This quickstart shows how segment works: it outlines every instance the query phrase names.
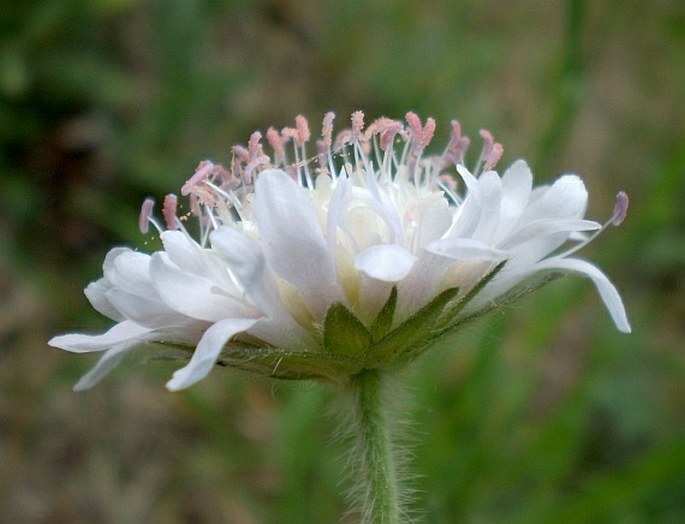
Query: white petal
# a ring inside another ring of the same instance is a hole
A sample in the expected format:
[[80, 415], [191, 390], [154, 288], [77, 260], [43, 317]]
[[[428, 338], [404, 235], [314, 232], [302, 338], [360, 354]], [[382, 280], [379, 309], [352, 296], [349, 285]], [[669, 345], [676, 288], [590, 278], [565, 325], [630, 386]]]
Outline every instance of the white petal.
[[355, 268], [366, 273], [370, 276], [379, 280], [387, 282], [396, 282], [404, 279], [411, 270], [416, 259], [416, 257], [404, 248], [395, 244], [383, 244], [369, 247], [357, 255], [355, 259]]
[[594, 231], [601, 228], [601, 224], [590, 220], [574, 219], [562, 219], [560, 220], [548, 219], [546, 220], [539, 220], [531, 222], [515, 232], [500, 245], [502, 247], [511, 248], [527, 243], [536, 241], [547, 235], [563, 233], [567, 238], [572, 232], [589, 231]]
[[500, 221], [500, 212], [502, 196], [502, 189], [501, 180], [498, 174], [493, 171], [487, 171], [480, 176], [478, 180], [478, 184], [481, 197], [481, 208], [480, 219], [477, 227], [472, 236], [485, 242], [493, 241], [493, 235]]
[[93, 368], [80, 379], [74, 387], [74, 391], [82, 391], [90, 388], [94, 386], [112, 370], [121, 360], [127, 353], [134, 349], [138, 341], [120, 344], [112, 347], [105, 352]]
[[147, 296], [154, 293], [149, 272], [150, 256], [145, 254], [129, 250], [126, 250], [113, 260], [113, 282], [115, 286], [129, 293], [141, 296]]
[[201, 338], [189, 364], [173, 373], [173, 377], [165, 386], [171, 391], [176, 391], [191, 386], [205, 377], [211, 370], [220, 354], [223, 347], [234, 335], [247, 330], [255, 324], [260, 319], [236, 318], [229, 318], [218, 322], [208, 328]]
[[523, 212], [528, 203], [531, 191], [533, 178], [530, 170], [526, 162], [522, 160], [517, 160], [504, 173], [501, 180], [503, 193], [500, 213], [501, 213], [502, 220], [514, 225]]
[[200, 320], [211, 322], [215, 322], [221, 319], [244, 314], [247, 309], [246, 304], [240, 302], [237, 298], [229, 296], [221, 291], [217, 284], [205, 278], [183, 271], [170, 261], [166, 253], [158, 252], [152, 256], [151, 272], [156, 291], [167, 306], [186, 316]]
[[314, 343], [309, 334], [293, 319], [282, 300], [279, 289], [273, 274], [267, 265], [259, 244], [243, 232], [224, 225], [210, 235], [212, 244], [243, 287], [247, 296], [268, 317], [254, 328], [252, 333], [263, 340], [281, 346], [297, 346], [303, 344], [313, 345]]
[[466, 237], [471, 236], [477, 227], [481, 216], [482, 205], [480, 191], [477, 179], [461, 164], [457, 164], [457, 170], [464, 181], [467, 188], [467, 194], [461, 206], [460, 206], [456, 220], [449, 233], [450, 236], [455, 236]]
[[153, 328], [158, 328], [175, 323], [182, 319], [182, 315], [164, 303], [154, 290], [146, 297], [131, 293], [118, 288], [112, 288], [106, 292], [106, 296], [111, 303], [128, 319], [142, 326]]
[[583, 182], [577, 175], [564, 175], [554, 182], [552, 186], [538, 192], [539, 196], [528, 205], [521, 218], [520, 224], [542, 219], [575, 219], [582, 218], [586, 210], [588, 194]]
[[334, 188], [329, 201], [327, 221], [327, 239], [330, 253], [335, 257], [337, 246], [337, 239], [338, 229], [342, 230], [349, 235], [346, 231], [346, 226], [345, 222], [347, 210], [351, 193], [352, 184], [348, 177], [343, 174], [336, 179]]
[[599, 293], [617, 328], [624, 333], [630, 333], [631, 330], [621, 298], [616, 289], [603, 272], [587, 261], [576, 259], [553, 258], [545, 260], [536, 265], [536, 270], [547, 269], [559, 269], [572, 271], [582, 273], [590, 278], [595, 285]]
[[132, 251], [128, 248], [118, 247], [112, 249], [107, 253], [103, 262], [103, 274], [104, 278], [112, 282], [116, 281], [114, 261], [123, 253]]
[[84, 290], [84, 293], [91, 304], [98, 312], [111, 319], [119, 322], [125, 320], [125, 317], [114, 307], [106, 296], [106, 292], [111, 288], [111, 285], [107, 279], [103, 278], [95, 282], [91, 282]]
[[453, 215], [453, 210], [449, 206], [446, 198], [441, 194], [435, 193], [431, 198], [421, 203], [417, 211], [416, 221], [417, 227], [415, 235], [414, 250], [417, 251], [429, 243], [441, 237], [451, 226]]
[[394, 243], [400, 243], [404, 242], [401, 221], [396, 208], [379, 186], [375, 172], [369, 168], [366, 171], [366, 185], [372, 198], [373, 204], [372, 206], [377, 212], [383, 221], [387, 223], [391, 234], [390, 241]]
[[502, 260], [507, 257], [507, 252], [492, 247], [480, 241], [468, 238], [448, 238], [435, 241], [427, 246], [426, 250], [434, 254], [452, 259], [459, 260], [475, 259], [478, 260]]
[[96, 335], [71, 334], [54, 337], [47, 343], [51, 346], [76, 353], [82, 353], [100, 351], [104, 350], [121, 343], [134, 340], [139, 341], [144, 340], [145, 335], [149, 334], [151, 330], [135, 323], [131, 321], [125, 321], [115, 325], [103, 334]]
[[333, 288], [335, 277], [333, 261], [319, 224], [317, 214], [309, 195], [281, 170], [264, 170], [256, 182], [255, 212], [260, 232], [260, 239], [267, 262], [274, 271], [297, 288], [307, 304], [315, 314], [324, 315], [331, 302], [335, 300]]
[[434, 254], [425, 249], [419, 252], [418, 257], [409, 275], [398, 284], [398, 301], [393, 323], [397, 325], [402, 322], [421, 307], [434, 298], [438, 284], [444, 276], [446, 269], [455, 263], [452, 259]]
[[264, 255], [259, 244], [243, 232], [228, 226], [223, 226], [210, 235], [212, 245], [216, 250], [235, 276], [247, 295], [258, 307], [264, 311], [272, 309], [274, 305], [281, 302], [277, 285], [267, 266]]
[[165, 250], [169, 258], [173, 263], [184, 271], [199, 275], [205, 273], [207, 269], [205, 259], [202, 254], [203, 249], [191, 239], [184, 232], [177, 230], [164, 231], [161, 235]]

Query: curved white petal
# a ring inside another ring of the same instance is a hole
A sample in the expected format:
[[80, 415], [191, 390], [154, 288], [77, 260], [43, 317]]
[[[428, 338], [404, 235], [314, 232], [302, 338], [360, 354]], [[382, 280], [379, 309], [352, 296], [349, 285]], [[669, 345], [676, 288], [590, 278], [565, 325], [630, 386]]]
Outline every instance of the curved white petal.
[[110, 250], [106, 255], [104, 259], [102, 267], [103, 269], [103, 275], [105, 279], [111, 282], [116, 281], [116, 272], [115, 268], [114, 263], [117, 257], [126, 252], [130, 252], [132, 250], [129, 248], [121, 247], [117, 247]]
[[505, 171], [501, 178], [502, 190], [502, 197], [500, 211], [500, 222], [496, 241], [498, 242], [505, 237], [513, 230], [529, 202], [532, 188], [533, 178], [532, 173], [526, 162], [522, 160], [517, 160]]
[[154, 293], [149, 273], [150, 255], [144, 254], [130, 250], [126, 250], [121, 253], [112, 261], [113, 269], [112, 275], [115, 285], [119, 288], [129, 293], [140, 296], [148, 296]]
[[136, 341], [142, 341], [146, 335], [150, 333], [150, 329], [139, 325], [129, 320], [117, 324], [104, 333], [99, 335], [70, 334], [53, 337], [48, 343], [50, 346], [76, 353], [83, 353], [101, 351], [105, 350], [115, 345], [134, 340]]
[[507, 252], [493, 247], [481, 241], [468, 238], [449, 238], [436, 241], [426, 246], [426, 250], [436, 255], [452, 259], [459, 260], [475, 259], [480, 260], [502, 260], [507, 257]]
[[372, 207], [377, 211], [379, 215], [388, 225], [391, 236], [390, 241], [401, 245], [404, 241], [401, 221], [396, 208], [392, 204], [380, 187], [375, 174], [371, 168], [366, 168], [366, 185], [373, 203]]
[[588, 194], [583, 182], [577, 175], [564, 175], [555, 181], [552, 186], [545, 188], [538, 188], [534, 193], [530, 203], [526, 208], [520, 220], [520, 224], [542, 219], [573, 219], [582, 218], [586, 210]]
[[352, 189], [352, 185], [348, 177], [343, 173], [336, 179], [334, 188], [329, 201], [327, 220], [327, 240], [330, 253], [335, 256], [337, 248], [337, 240], [338, 228], [350, 237], [346, 229], [345, 221]]
[[279, 170], [264, 170], [256, 181], [255, 212], [260, 234], [260, 241], [268, 264], [275, 272], [296, 287], [315, 314], [323, 315], [329, 306], [336, 298], [334, 290], [335, 277], [333, 260], [325, 240], [311, 199], [306, 190], [299, 186], [285, 173]]
[[211, 322], [215, 322], [224, 318], [243, 315], [247, 309], [246, 304], [222, 291], [216, 283], [197, 275], [183, 271], [169, 260], [165, 252], [158, 252], [153, 255], [150, 269], [156, 291], [168, 307], [186, 316], [200, 320]]
[[500, 247], [509, 249], [526, 244], [526, 249], [528, 249], [530, 243], [535, 243], [540, 240], [545, 241], [545, 237], [549, 235], [563, 234], [567, 239], [573, 232], [594, 231], [601, 228], [601, 224], [594, 221], [579, 219], [563, 219], [559, 220], [549, 219], [547, 220], [538, 220], [529, 223], [508, 237], [505, 241], [500, 244]]
[[502, 197], [502, 186], [500, 176], [494, 171], [487, 171], [480, 176], [478, 180], [479, 191], [481, 196], [481, 209], [479, 222], [472, 236], [485, 242], [491, 242], [494, 240], [493, 236], [500, 221], [500, 212]]
[[106, 296], [111, 303], [128, 319], [140, 325], [152, 328], [160, 328], [177, 322], [182, 319], [182, 315], [164, 303], [154, 290], [149, 296], [141, 296], [116, 287], [106, 291]]
[[264, 341], [280, 346], [295, 345], [306, 345], [311, 346], [314, 342], [309, 335], [293, 318], [282, 300], [276, 280], [266, 263], [260, 245], [243, 232], [228, 226], [223, 226], [209, 235], [213, 246], [238, 280], [248, 298], [268, 317], [254, 327], [253, 334]]
[[534, 267], [538, 270], [549, 269], [559, 269], [577, 272], [581, 273], [589, 277], [595, 285], [599, 293], [617, 328], [624, 333], [631, 333], [631, 328], [621, 299], [616, 289], [603, 272], [589, 262], [579, 259], [552, 258], [539, 263]]
[[92, 282], [84, 289], [84, 293], [94, 309], [109, 318], [118, 322], [125, 320], [125, 316], [121, 314], [106, 296], [106, 292], [111, 288], [111, 285], [107, 279], [102, 278], [97, 281]]
[[457, 164], [456, 168], [463, 180], [467, 188], [467, 194], [458, 211], [456, 216], [456, 220], [449, 233], [450, 236], [466, 237], [471, 236], [476, 229], [481, 215], [481, 208], [482, 208], [480, 191], [478, 181], [462, 164]]
[[355, 259], [355, 268], [376, 279], [387, 282], [396, 282], [404, 279], [411, 270], [416, 260], [415, 256], [405, 249], [395, 244], [383, 244], [369, 247], [357, 255]]
[[249, 298], [263, 311], [273, 310], [276, 305], [281, 303], [277, 285], [272, 275], [268, 269], [264, 255], [259, 244], [243, 232], [229, 226], [223, 226], [211, 233], [210, 238], [212, 245], [216, 250], [235, 276]]
[[190, 362], [184, 367], [174, 372], [173, 377], [165, 386], [171, 391], [176, 391], [191, 386], [205, 377], [211, 370], [220, 354], [223, 347], [234, 335], [247, 330], [255, 324], [260, 319], [237, 318], [229, 318], [216, 323], [207, 329], [200, 340]]
[[82, 391], [90, 388], [94, 386], [104, 378], [121, 360], [127, 353], [134, 349], [138, 341], [115, 345], [107, 350], [92, 369], [85, 374], [74, 386], [74, 391]]
[[447, 199], [441, 194], [435, 194], [430, 198], [421, 203], [417, 211], [415, 238], [412, 251], [416, 252], [431, 242], [438, 239], [448, 231], [451, 225], [453, 216], [453, 210], [449, 207]]

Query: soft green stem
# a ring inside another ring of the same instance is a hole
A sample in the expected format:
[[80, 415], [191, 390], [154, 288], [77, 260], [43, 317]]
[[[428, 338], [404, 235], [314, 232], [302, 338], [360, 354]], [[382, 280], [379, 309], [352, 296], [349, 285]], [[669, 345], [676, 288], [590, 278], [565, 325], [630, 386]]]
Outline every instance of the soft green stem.
[[353, 378], [355, 420], [356, 424], [354, 438], [357, 443], [355, 451], [359, 465], [362, 485], [363, 509], [363, 523], [368, 524], [396, 524], [400, 522], [400, 514], [395, 460], [393, 454], [384, 394], [384, 373], [374, 370], [365, 370]]

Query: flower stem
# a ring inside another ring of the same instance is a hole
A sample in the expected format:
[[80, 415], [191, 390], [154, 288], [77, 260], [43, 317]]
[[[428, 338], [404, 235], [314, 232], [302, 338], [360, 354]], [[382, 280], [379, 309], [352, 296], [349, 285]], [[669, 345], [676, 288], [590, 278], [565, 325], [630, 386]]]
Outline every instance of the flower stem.
[[374, 370], [366, 370], [353, 377], [352, 384], [354, 395], [355, 423], [354, 434], [357, 444], [355, 451], [362, 483], [361, 492], [363, 499], [363, 523], [368, 524], [399, 524], [400, 513], [395, 460], [393, 454], [384, 396], [385, 377], [382, 372]]

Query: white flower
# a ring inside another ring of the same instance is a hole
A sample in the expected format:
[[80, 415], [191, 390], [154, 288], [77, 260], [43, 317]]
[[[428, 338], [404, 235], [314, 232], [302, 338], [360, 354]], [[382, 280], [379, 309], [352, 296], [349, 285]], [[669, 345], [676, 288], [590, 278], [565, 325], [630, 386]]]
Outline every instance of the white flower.
[[[189, 363], [175, 374], [166, 386], [173, 391], [192, 385], [207, 375], [218, 359], [229, 365], [279, 377], [343, 380], [365, 368], [397, 366], [415, 357], [457, 326], [512, 299], [512, 289], [528, 278], [552, 269], [582, 273], [593, 281], [619, 331], [631, 332], [619, 294], [604, 274], [589, 262], [568, 257], [604, 228], [596, 222], [584, 219], [588, 196], [582, 180], [574, 175], [564, 175], [550, 185], [533, 187], [531, 169], [519, 159], [501, 175], [493, 170], [503, 151], [486, 131], [481, 132], [485, 145], [473, 173], [462, 162], [468, 143], [454, 120], [450, 143], [440, 156], [423, 155], [436, 127], [432, 118], [423, 125], [414, 113], [407, 114], [407, 125], [383, 117], [364, 130], [361, 111], [352, 115], [352, 127], [332, 139], [332, 112], [324, 118], [323, 139], [318, 142], [318, 165], [308, 159], [304, 148], [310, 134], [306, 120], [298, 116], [295, 127], [266, 133], [274, 159], [264, 153], [259, 132], [252, 135], [247, 148], [236, 146], [230, 170], [204, 160], [182, 189], [200, 223], [199, 241], [191, 237], [176, 213], [176, 196], [164, 199], [165, 231], [152, 217], [152, 201], [144, 202], [140, 227], [145, 233], [150, 222], [159, 229], [164, 248], [150, 255], [115, 247], [104, 260], [104, 277], [84, 290], [93, 307], [118, 323], [104, 334], [95, 336], [75, 334], [54, 337], [49, 344], [73, 352], [105, 351], [98, 364], [76, 385], [77, 390], [93, 386], [129, 351], [145, 343], [157, 342], [195, 348]], [[624, 219], [628, 198], [620, 192], [612, 221], [617, 224]], [[289, 165], [285, 146], [292, 141], [294, 160]]]

